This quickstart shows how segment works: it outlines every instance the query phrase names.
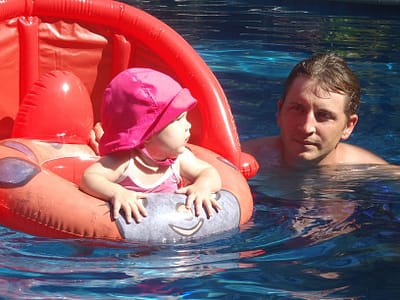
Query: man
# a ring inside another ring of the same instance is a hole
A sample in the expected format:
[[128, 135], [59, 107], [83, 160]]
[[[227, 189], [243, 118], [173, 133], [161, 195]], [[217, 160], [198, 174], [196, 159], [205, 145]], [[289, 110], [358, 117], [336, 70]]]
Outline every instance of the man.
[[254, 189], [263, 195], [268, 195], [269, 203], [275, 199], [297, 199], [289, 202], [292, 208], [297, 210], [291, 227], [301, 238], [296, 242], [307, 243], [319, 242], [358, 229], [354, 213], [357, 208], [357, 202], [342, 198], [344, 193], [355, 188], [354, 183], [364, 180], [360, 174], [368, 174], [367, 169], [354, 166], [355, 172], [347, 165], [366, 164], [388, 164], [385, 160], [362, 148], [344, 143], [350, 136], [358, 121], [357, 111], [360, 103], [360, 88], [358, 80], [343, 59], [332, 53], [314, 55], [297, 64], [290, 73], [286, 81], [282, 98], [278, 102], [277, 121], [281, 135], [250, 140], [242, 144], [243, 150], [254, 155], [260, 164], [260, 177], [253, 179]]
[[290, 73], [286, 81], [282, 98], [278, 102], [277, 122], [280, 129], [280, 136], [264, 137], [247, 141], [242, 144], [243, 150], [254, 155], [259, 162], [261, 167], [270, 166], [280, 166], [299, 169], [307, 169], [315, 166], [347, 164], [388, 164], [385, 160], [362, 148], [341, 142], [349, 138], [358, 121], [357, 111], [360, 103], [360, 85], [355, 75], [347, 65], [343, 59], [332, 53], [315, 55], [297, 64]]

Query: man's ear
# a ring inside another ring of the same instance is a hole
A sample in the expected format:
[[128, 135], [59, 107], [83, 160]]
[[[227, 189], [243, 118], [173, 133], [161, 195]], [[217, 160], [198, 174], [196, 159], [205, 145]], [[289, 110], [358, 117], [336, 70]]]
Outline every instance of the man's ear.
[[347, 140], [350, 136], [354, 129], [358, 121], [358, 115], [356, 114], [354, 114], [350, 116], [347, 122], [346, 126], [343, 131], [342, 136], [342, 140]]
[[279, 115], [279, 111], [280, 112], [283, 105], [283, 103], [282, 99], [278, 99], [277, 106], [277, 112]]
[[280, 99], [278, 99], [277, 106], [277, 110], [276, 115], [277, 125], [280, 126], [280, 113], [283, 105], [283, 101]]

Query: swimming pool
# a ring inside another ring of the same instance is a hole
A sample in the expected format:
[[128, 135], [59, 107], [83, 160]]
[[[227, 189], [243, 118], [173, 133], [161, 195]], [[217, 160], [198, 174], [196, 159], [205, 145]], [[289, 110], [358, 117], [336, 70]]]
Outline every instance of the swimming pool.
[[[343, 169], [326, 168], [305, 173], [288, 175], [276, 170], [264, 170], [249, 182], [255, 194], [255, 209], [253, 219], [238, 232], [228, 233], [214, 240], [153, 247], [128, 243], [95, 243], [91, 241], [57, 240], [34, 237], [0, 227], [0, 298], [9, 299], [225, 299], [395, 299], [400, 296], [400, 245], [400, 189], [398, 168], [357, 166]], [[210, 1], [129, 1], [163, 20], [184, 36], [208, 63], [222, 84], [231, 104], [241, 138], [245, 139], [278, 133], [275, 122], [276, 100], [280, 95], [282, 81], [296, 62], [316, 51], [333, 50], [346, 57], [360, 78], [363, 89], [363, 101], [360, 113], [360, 122], [350, 141], [373, 150], [391, 162], [400, 164], [398, 145], [400, 132], [399, 117], [400, 24], [397, 7], [357, 6], [339, 2], [299, 1]]]

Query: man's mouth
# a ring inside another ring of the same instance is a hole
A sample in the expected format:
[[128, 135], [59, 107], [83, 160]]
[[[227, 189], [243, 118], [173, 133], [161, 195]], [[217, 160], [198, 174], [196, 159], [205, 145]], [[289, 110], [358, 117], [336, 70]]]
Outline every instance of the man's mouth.
[[317, 143], [309, 140], [297, 139], [293, 140], [295, 141], [295, 143], [305, 146], [317, 146]]

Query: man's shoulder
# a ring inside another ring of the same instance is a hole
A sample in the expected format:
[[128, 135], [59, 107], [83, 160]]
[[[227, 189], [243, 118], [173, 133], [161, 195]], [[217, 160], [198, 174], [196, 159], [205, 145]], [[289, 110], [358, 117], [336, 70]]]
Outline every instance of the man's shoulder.
[[268, 136], [249, 140], [242, 142], [242, 150], [247, 153], [253, 155], [259, 163], [261, 168], [261, 164], [276, 165], [281, 163], [279, 145], [279, 136]]
[[261, 148], [265, 150], [269, 149], [272, 151], [276, 151], [277, 149], [277, 144], [278, 136], [268, 136], [266, 137], [261, 137], [244, 141], [243, 143], [242, 141], [242, 150], [245, 152], [251, 153], [259, 151]]
[[388, 163], [385, 160], [374, 153], [364, 148], [355, 145], [344, 143], [339, 143], [340, 146], [338, 150], [341, 155], [342, 163], [349, 164], [384, 164]]

